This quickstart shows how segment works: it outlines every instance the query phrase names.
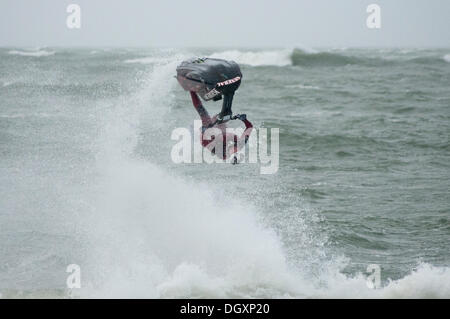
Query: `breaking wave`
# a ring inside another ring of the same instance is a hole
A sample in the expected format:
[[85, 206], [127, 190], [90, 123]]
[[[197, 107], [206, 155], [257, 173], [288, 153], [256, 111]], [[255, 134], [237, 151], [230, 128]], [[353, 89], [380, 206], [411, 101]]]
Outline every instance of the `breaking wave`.
[[[272, 50], [254, 51], [246, 51], [232, 50], [214, 53], [209, 56], [213, 58], [219, 58], [236, 61], [237, 63], [256, 67], [261, 66], [277, 66], [281, 67], [285, 66], [320, 67], [334, 67], [352, 65], [378, 66], [398, 63], [431, 64], [437, 64], [445, 62], [450, 62], [450, 54], [443, 56], [414, 56], [414, 51], [402, 51], [403, 54], [411, 54], [411, 56], [397, 55], [392, 55], [391, 51], [376, 50], [378, 55], [369, 57], [367, 56], [360, 56], [356, 53], [347, 53], [347, 50], [315, 51], [315, 50], [295, 48], [295, 49]], [[147, 61], [138, 59], [135, 62], [145, 63]]]
[[40, 50], [34, 51], [26, 51], [16, 50], [12, 50], [8, 52], [11, 55], [15, 55], [33, 57], [44, 57], [53, 55], [56, 53], [53, 51]]
[[214, 191], [212, 185], [200, 184], [175, 176], [161, 167], [136, 157], [133, 151], [139, 138], [139, 124], [143, 112], [151, 107], [151, 116], [157, 116], [160, 121], [171, 102], [168, 97], [175, 82], [170, 80], [180, 58], [173, 58], [153, 69], [143, 91], [113, 109], [110, 114], [105, 115], [105, 127], [98, 141], [99, 151], [97, 158], [101, 182], [95, 187], [100, 191], [93, 205], [96, 214], [89, 214], [84, 221], [90, 243], [95, 243], [90, 250], [92, 271], [95, 275], [81, 294], [87, 297], [157, 297], [165, 298], [184, 297], [209, 297], [213, 298], [232, 297], [273, 297], [285, 295], [299, 296], [299, 289], [306, 286], [299, 277], [293, 276], [287, 269], [287, 265], [281, 242], [273, 230], [264, 226], [258, 218], [258, 213], [249, 205], [243, 205], [235, 199], [233, 204], [217, 199], [223, 196]]
[[[175, 67], [185, 56], [174, 56], [170, 58], [146, 59], [131, 59], [129, 63], [159, 63], [149, 73], [141, 91], [115, 99], [102, 101], [109, 108], [102, 108], [101, 116], [98, 120], [100, 136], [90, 147], [95, 149], [94, 179], [88, 173], [82, 183], [83, 192], [72, 188], [67, 189], [75, 196], [68, 204], [82, 202], [87, 211], [75, 209], [77, 217], [70, 221], [84, 231], [79, 242], [83, 247], [83, 286], [79, 293], [84, 297], [217, 298], [271, 298], [280, 297], [353, 298], [450, 298], [450, 268], [441, 268], [423, 264], [401, 279], [386, 282], [381, 289], [368, 289], [365, 274], [347, 275], [342, 272], [344, 266], [333, 260], [328, 263], [315, 260], [295, 260], [300, 264], [312, 264], [316, 269], [314, 278], [304, 269], [292, 269], [282, 240], [270, 226], [261, 221], [258, 209], [238, 198], [229, 199], [210, 182], [194, 182], [188, 177], [180, 176], [139, 156], [136, 151], [144, 125], [149, 132], [145, 138], [153, 139], [157, 148], [159, 126], [168, 126], [167, 115], [173, 102], [172, 93], [175, 82], [172, 78]], [[349, 62], [342, 55], [331, 53], [307, 53], [296, 49], [297, 63], [301, 65], [343, 65]], [[253, 52], [253, 65], [294, 65], [293, 51], [281, 51]], [[234, 54], [236, 62], [243, 63], [251, 56], [248, 52], [226, 51], [216, 57], [231, 58]], [[292, 84], [299, 89], [321, 89], [307, 84]], [[296, 247], [308, 246], [298, 241]]]
[[317, 52], [312, 50], [296, 49], [286, 49], [282, 50], [252, 51], [245, 51], [233, 50], [214, 53], [209, 57], [214, 58], [220, 58], [229, 60], [233, 60], [238, 63], [253, 66], [287, 66], [291, 65], [298, 66], [335, 66], [351, 64], [360, 62], [360, 59], [353, 57], [346, 56], [335, 53], [323, 52]]
[[15, 83], [16, 82], [10, 81], [3, 81], [1, 82], [3, 87], [6, 87], [11, 85]]
[[198, 298], [278, 298], [282, 297], [301, 298], [315, 297], [320, 298], [347, 297], [397, 298], [450, 297], [450, 269], [423, 265], [409, 275], [399, 280], [390, 282], [383, 288], [374, 290], [367, 288], [367, 278], [362, 274], [351, 277], [341, 273], [342, 265], [336, 262], [321, 266], [323, 270], [319, 278], [311, 279], [303, 270], [295, 270], [288, 266], [288, 259], [281, 240], [270, 226], [261, 222], [258, 210], [235, 199], [231, 201], [208, 183], [194, 183], [183, 177], [173, 175], [165, 169], [135, 156], [134, 148], [138, 141], [141, 113], [151, 104], [152, 114], [158, 114], [159, 120], [171, 102], [168, 97], [175, 82], [169, 81], [180, 58], [176, 58], [154, 68], [144, 91], [116, 108], [110, 115], [105, 117], [105, 129], [99, 140], [101, 151], [97, 157], [99, 172], [103, 177], [101, 183], [97, 186], [100, 191], [95, 204], [95, 213], [86, 218], [90, 243], [95, 243], [90, 252], [95, 278], [106, 278], [102, 280], [95, 279], [80, 293], [85, 297], [103, 297]]
[[360, 58], [349, 56], [342, 55], [337, 53], [327, 52], [320, 52], [314, 53], [306, 52], [302, 50], [298, 49], [294, 49], [291, 55], [291, 60], [293, 65], [300, 66], [339, 66], [351, 64], [357, 64], [363, 62]]
[[340, 52], [331, 51], [321, 52], [309, 52], [299, 49], [293, 49], [291, 56], [292, 64], [296, 66], [312, 67], [321, 66], [327, 67], [353, 65], [376, 66], [381, 66], [395, 64], [403, 64], [407, 63], [431, 65], [436, 64], [442, 64], [443, 61], [450, 62], [450, 54], [446, 55], [443, 57], [435, 55], [435, 56], [426, 56], [421, 55], [417, 56], [413, 51], [407, 51], [402, 53], [409, 53], [411, 56], [398, 55], [391, 52], [384, 52], [381, 50], [374, 50], [377, 55], [371, 56], [359, 56], [358, 53], [352, 53], [355, 55], [345, 55]]
[[316, 86], [301, 84], [293, 84], [291, 85], [286, 85], [287, 88], [301, 89], [308, 90], [320, 90], [320, 87]]
[[291, 65], [291, 57], [292, 50], [287, 49], [285, 50], [279, 50], [257, 51], [245, 51], [233, 50], [215, 53], [209, 56], [212, 58], [220, 58], [228, 60], [233, 60], [239, 64], [243, 64], [253, 66], [284, 66]]
[[128, 59], [124, 61], [124, 63], [131, 64], [153, 64], [163, 62], [165, 61], [165, 58], [155, 57], [146, 57], [144, 58]]
[[327, 273], [323, 279], [327, 289], [319, 289], [319, 291], [311, 292], [311, 297], [320, 298], [382, 298], [386, 299], [409, 298], [415, 299], [432, 298], [450, 298], [450, 268], [446, 267], [435, 267], [429, 264], [421, 264], [409, 274], [402, 278], [397, 280], [389, 280], [381, 287], [377, 289], [368, 288], [368, 284], [367, 277], [363, 274], [358, 274], [352, 277], [347, 276], [338, 271]]

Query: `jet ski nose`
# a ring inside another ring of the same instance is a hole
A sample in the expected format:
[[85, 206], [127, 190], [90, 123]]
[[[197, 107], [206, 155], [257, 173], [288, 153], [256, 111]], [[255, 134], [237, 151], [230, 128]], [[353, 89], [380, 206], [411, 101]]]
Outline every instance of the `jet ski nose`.
[[177, 68], [177, 78], [181, 86], [187, 91], [192, 91], [198, 93], [203, 100], [207, 101], [211, 99], [215, 101], [220, 100], [223, 96], [234, 93], [240, 85], [242, 77], [242, 74], [238, 64], [233, 61], [229, 61], [221, 59], [205, 58], [194, 58], [182, 62]]

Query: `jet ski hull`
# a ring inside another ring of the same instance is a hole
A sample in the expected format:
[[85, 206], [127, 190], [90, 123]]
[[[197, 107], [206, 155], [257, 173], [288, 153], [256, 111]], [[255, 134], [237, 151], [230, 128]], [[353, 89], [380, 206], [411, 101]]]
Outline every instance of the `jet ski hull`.
[[220, 59], [206, 58], [184, 60], [177, 68], [177, 79], [181, 86], [187, 91], [192, 91], [197, 93], [205, 101], [212, 100], [220, 100], [223, 94], [234, 93], [240, 85], [242, 77], [241, 71], [237, 63]]

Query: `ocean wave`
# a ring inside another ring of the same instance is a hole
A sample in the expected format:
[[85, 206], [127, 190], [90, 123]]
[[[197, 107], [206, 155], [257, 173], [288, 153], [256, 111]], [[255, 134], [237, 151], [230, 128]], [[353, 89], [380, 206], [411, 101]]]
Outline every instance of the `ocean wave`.
[[344, 66], [350, 64], [356, 64], [368, 62], [369, 60], [365, 61], [361, 58], [352, 56], [347, 56], [339, 53], [331, 52], [318, 51], [310, 49], [298, 48], [293, 49], [274, 50], [258, 51], [245, 51], [233, 50], [214, 53], [209, 57], [214, 58], [220, 58], [229, 60], [233, 60], [240, 64], [255, 66], [280, 66], [280, 67], [292, 65], [297, 66]]
[[[345, 50], [318, 51], [310, 49], [298, 48], [294, 49], [251, 51], [230, 50], [221, 52], [216, 52], [210, 55], [211, 58], [219, 58], [236, 61], [237, 63], [252, 66], [291, 66], [289, 65], [308, 67], [334, 67], [350, 65], [382, 66], [400, 63], [430, 64], [429, 65], [442, 63], [443, 61], [450, 62], [450, 53], [442, 57], [436, 56], [418, 56], [408, 57], [403, 54], [410, 54], [412, 51], [401, 51], [402, 55], [392, 54], [392, 51], [383, 51], [377, 50], [374, 55], [368, 56], [360, 56], [357, 51], [351, 55]], [[148, 62], [145, 60], [141, 61], [137, 58], [135, 62]], [[152, 62], [153, 57], [149, 59], [148, 63]]]
[[291, 58], [292, 64], [298, 66], [342, 66], [350, 64], [357, 64], [362, 62], [361, 58], [351, 56], [347, 56], [336, 53], [328, 52], [307, 52], [300, 49], [295, 49], [292, 51]]
[[0, 118], [9, 119], [22, 119], [31, 117], [44, 118], [48, 118], [58, 116], [55, 114], [53, 114], [42, 112], [38, 113], [36, 113], [24, 114], [20, 113], [16, 114], [0, 114]]
[[[323, 66], [327, 67], [334, 66], [359, 65], [370, 66], [383, 66], [395, 64], [406, 64], [411, 63], [416, 64], [429, 65], [442, 64], [443, 61], [450, 62], [450, 54], [445, 55], [444, 57], [438, 56], [421, 55], [412, 57], [400, 56], [391, 52], [384, 52], [378, 51], [379, 55], [361, 56], [356, 53], [355, 55], [346, 55], [332, 51], [323, 52], [315, 52], [305, 51], [301, 49], [293, 49], [291, 56], [292, 64], [296, 66], [312, 67]], [[411, 53], [409, 50], [405, 54]]]
[[32, 57], [42, 57], [54, 55], [57, 52], [51, 51], [42, 50], [32, 51], [26, 51], [16, 50], [12, 50], [8, 52], [11, 55], [27, 56]]
[[300, 84], [295, 84], [291, 85], [287, 85], [286, 87], [289, 88], [293, 88], [309, 90], [320, 90], [320, 87], [316, 86]]
[[147, 65], [148, 64], [153, 64], [164, 65], [171, 62], [174, 59], [182, 60], [184, 57], [185, 59], [184, 55], [180, 54], [175, 54], [177, 55], [173, 55], [173, 57], [161, 56], [145, 57], [130, 59], [125, 60], [122, 62], [129, 64], [143, 64]]
[[[293, 278], [289, 272], [281, 242], [276, 232], [263, 224], [257, 211], [249, 205], [236, 202], [221, 205], [221, 195], [210, 186], [179, 177], [153, 163], [137, 158], [133, 153], [139, 141], [139, 124], [149, 104], [152, 111], [145, 116], [148, 122], [155, 116], [151, 129], [159, 132], [158, 124], [167, 125], [161, 119], [170, 108], [172, 87], [177, 83], [170, 80], [181, 57], [175, 56], [153, 68], [143, 92], [137, 92], [126, 103], [122, 102], [108, 113], [104, 114], [105, 126], [96, 144], [99, 149], [96, 159], [99, 165], [99, 173], [102, 177], [96, 187], [99, 191], [93, 203], [97, 214], [88, 214], [82, 219], [90, 242], [95, 242], [88, 254], [92, 258], [93, 272], [93, 281], [86, 284], [86, 290], [79, 292], [87, 297], [118, 297], [123, 296], [171, 298], [175, 296], [184, 297], [252, 297], [297, 295], [297, 287], [308, 286], [299, 278]], [[109, 280], [102, 281], [106, 270]]]
[[133, 63], [142, 64], [152, 64], [160, 62], [165, 60], [165, 59], [157, 57], [146, 57], [144, 58], [128, 59], [124, 61], [124, 63], [133, 64]]
[[[136, 148], [141, 142], [144, 127], [152, 152], [161, 146], [155, 142], [161, 139], [161, 127], [172, 125], [170, 108], [174, 103], [172, 87], [177, 83], [172, 81], [173, 71], [182, 56], [158, 60], [163, 64], [152, 69], [143, 90], [108, 103], [102, 111], [98, 122], [101, 126], [99, 139], [90, 142], [95, 150], [94, 179], [89, 173], [83, 176], [82, 188], [88, 195], [71, 186], [68, 190], [73, 197], [68, 197], [67, 205], [80, 202], [89, 209], [76, 210], [72, 206], [69, 212], [78, 212], [73, 220], [75, 228], [84, 230], [81, 237], [75, 237], [75, 243], [82, 246], [86, 270], [80, 294], [84, 297], [97, 298], [113, 297], [188, 298], [274, 298], [279, 297], [356, 298], [450, 298], [450, 268], [439, 268], [424, 263], [403, 278], [387, 282], [379, 289], [368, 289], [366, 276], [361, 273], [353, 276], [342, 273], [340, 264], [333, 260], [330, 266], [312, 258], [294, 260], [299, 265], [313, 264], [315, 276], [311, 276], [304, 267], [294, 270], [288, 264], [289, 255], [281, 238], [260, 218], [258, 209], [246, 201], [216, 192], [214, 183], [176, 175], [173, 170], [161, 167], [136, 154]], [[331, 134], [316, 138], [306, 135], [306, 141], [311, 145], [332, 145], [336, 151], [341, 151], [340, 145], [368, 145], [376, 143], [375, 139]], [[309, 248], [309, 240], [295, 240], [296, 249]], [[57, 297], [65, 297], [57, 289], [48, 294]], [[308, 193], [312, 197], [321, 197], [323, 192]], [[4, 292], [5, 298], [17, 296]], [[297, 84], [301, 89], [309, 86]], [[23, 273], [30, 276], [35, 273]]]
[[[450, 295], [449, 268], [441, 269], [425, 265], [403, 278], [386, 284], [382, 289], [371, 289], [367, 287], [367, 278], [362, 274], [351, 276], [343, 274], [339, 262], [334, 262], [321, 272], [319, 278], [309, 279], [304, 271], [290, 269], [282, 242], [274, 230], [261, 222], [257, 209], [236, 199], [231, 204], [226, 198], [216, 194], [213, 186], [207, 183], [194, 183], [189, 179], [177, 176], [155, 164], [133, 157], [133, 149], [138, 142], [140, 110], [143, 106], [152, 105], [152, 113], [160, 116], [171, 102], [163, 97], [170, 96], [172, 82], [168, 81], [179, 59], [175, 58], [162, 67], [158, 66], [151, 72], [149, 84], [142, 96], [126, 103], [123, 110], [118, 109], [113, 112], [99, 143], [103, 151], [96, 157], [104, 179], [97, 187], [101, 190], [96, 207], [96, 214], [88, 214], [87, 231], [96, 244], [90, 253], [98, 270], [107, 280], [90, 285], [93, 289], [88, 288], [80, 292], [84, 297], [95, 298], [114, 297], [187, 298], [275, 298], [285, 297], [302, 298], [315, 297], [322, 298], [345, 297], [389, 298], [410, 297], [445, 297]], [[123, 121], [125, 113], [128, 121]], [[221, 204], [222, 198], [227, 204]]]
[[253, 66], [286, 66], [291, 65], [291, 60], [290, 56], [293, 50], [285, 49], [286, 50], [281, 50], [255, 51], [246, 51], [232, 50], [214, 53], [209, 56], [212, 58], [219, 58], [229, 60], [233, 60], [238, 63]]
[[15, 83], [14, 81], [2, 81], [2, 86], [5, 87], [9, 86]]
[[402, 278], [397, 280], [387, 280], [387, 283], [377, 289], [368, 288], [367, 281], [367, 277], [363, 274], [359, 274], [353, 277], [349, 277], [339, 272], [324, 278], [327, 283], [327, 288], [311, 297], [326, 298], [382, 298], [386, 299], [407, 298], [417, 299], [430, 298], [450, 298], [450, 267], [436, 267], [425, 263], [421, 264], [409, 274]]
[[409, 62], [411, 63], [425, 65], [442, 64], [446, 62], [445, 57], [435, 56], [418, 56], [420, 57], [415, 57], [407, 60], [404, 62]]
[[[291, 282], [287, 281], [285, 275], [266, 274], [267, 279], [272, 280], [262, 284], [254, 281], [257, 277], [258, 268], [248, 269], [242, 273], [237, 273], [233, 276], [214, 276], [208, 273], [205, 267], [193, 263], [183, 262], [174, 269], [170, 275], [151, 263], [137, 268], [142, 272], [147, 270], [148, 276], [138, 277], [136, 272], [124, 274], [118, 271], [108, 277], [112, 283], [106, 287], [96, 287], [89, 285], [76, 291], [71, 291], [66, 289], [26, 290], [7, 290], [0, 292], [0, 299], [29, 298], [138, 298], [146, 297], [153, 298], [284, 298], [318, 298], [322, 299], [333, 298], [408, 299], [450, 299], [450, 267], [436, 267], [425, 263], [421, 264], [409, 274], [397, 280], [387, 280], [385, 284], [378, 288], [369, 288], [368, 277], [364, 274], [360, 273], [354, 276], [348, 276], [335, 269], [328, 269], [317, 278], [321, 281], [321, 287], [313, 286], [306, 281], [290, 278]], [[166, 277], [164, 281], [154, 286], [154, 282], [158, 276]], [[255, 284], [256, 297], [252, 292], [251, 288]], [[235, 270], [243, 268], [237, 265]]]

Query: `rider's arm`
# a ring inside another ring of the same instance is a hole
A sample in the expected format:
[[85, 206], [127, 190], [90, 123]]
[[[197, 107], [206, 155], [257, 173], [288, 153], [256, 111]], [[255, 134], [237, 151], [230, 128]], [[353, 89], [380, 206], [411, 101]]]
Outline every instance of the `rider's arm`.
[[190, 93], [192, 101], [193, 104], [196, 109], [201, 106], [202, 106], [202, 104], [198, 96], [195, 92], [191, 91], [190, 92]]
[[239, 139], [241, 140], [245, 140], [245, 143], [247, 143], [250, 135], [251, 135], [252, 130], [253, 126], [252, 123], [245, 118], [241, 121], [245, 124], [246, 128], [245, 130]]
[[202, 121], [202, 125], [205, 126], [206, 126], [210, 125], [212, 120], [211, 119], [207, 111], [203, 106], [200, 99], [196, 93], [192, 91], [190, 91], [190, 93], [193, 105], [198, 113]]

